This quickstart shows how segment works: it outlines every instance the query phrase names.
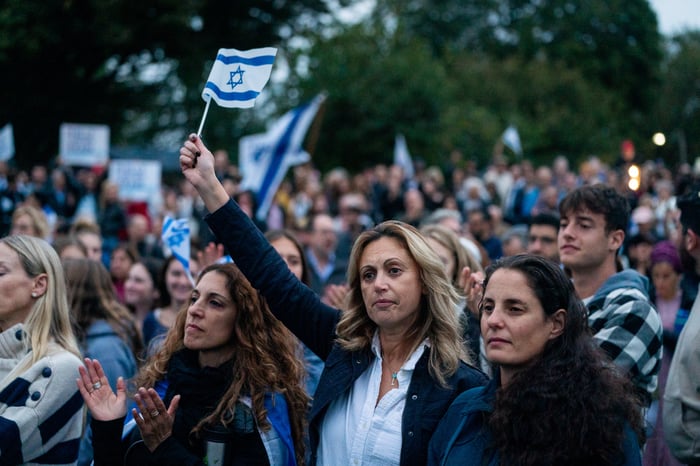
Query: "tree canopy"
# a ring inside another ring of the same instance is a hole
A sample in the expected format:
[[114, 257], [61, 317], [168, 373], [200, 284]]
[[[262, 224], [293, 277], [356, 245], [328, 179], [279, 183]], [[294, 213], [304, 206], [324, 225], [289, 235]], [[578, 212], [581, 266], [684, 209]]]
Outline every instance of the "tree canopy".
[[112, 143], [155, 143], [172, 131], [184, 131], [183, 125], [197, 121], [202, 111], [201, 89], [218, 48], [229, 47], [242, 49], [280, 43], [303, 31], [305, 16], [327, 14], [326, 4], [321, 0], [301, 0], [293, 2], [281, 2], [273, 0], [155, 0], [146, 2], [131, 0], [70, 0], [66, 1], [6, 0], [0, 13], [0, 62], [5, 72], [0, 75], [0, 124], [13, 123], [15, 134], [16, 157], [22, 166], [45, 161], [57, 154], [59, 125], [63, 122], [108, 124], [112, 129]]
[[320, 92], [329, 94], [313, 159], [321, 169], [339, 165], [359, 169], [371, 163], [390, 161], [395, 134], [404, 133], [412, 154], [438, 164], [453, 148], [482, 163], [489, 161], [496, 141], [509, 123], [518, 127], [527, 156], [543, 164], [560, 153], [574, 161], [591, 154], [614, 158], [621, 139], [634, 139], [641, 153], [655, 154], [650, 134], [663, 130], [670, 139], [662, 153], [677, 159], [680, 145], [689, 158], [698, 155], [700, 38], [695, 30], [664, 41], [647, 0], [377, 0], [371, 13], [359, 24], [347, 24], [334, 17], [339, 7], [356, 2], [349, 0], [303, 0], [292, 2], [269, 0], [155, 0], [147, 3], [130, 0], [72, 0], [66, 1], [6, 0], [0, 14], [0, 63], [6, 71], [0, 77], [0, 125], [14, 124], [17, 163], [24, 167], [51, 159], [58, 150], [58, 126], [63, 122], [109, 124], [112, 143], [171, 148], [199, 123], [204, 105], [199, 95], [218, 48], [280, 47], [275, 68], [285, 77], [267, 85], [267, 100], [253, 111], [238, 112], [211, 107], [205, 136], [209, 145], [235, 151], [239, 137], [262, 130], [266, 121]]

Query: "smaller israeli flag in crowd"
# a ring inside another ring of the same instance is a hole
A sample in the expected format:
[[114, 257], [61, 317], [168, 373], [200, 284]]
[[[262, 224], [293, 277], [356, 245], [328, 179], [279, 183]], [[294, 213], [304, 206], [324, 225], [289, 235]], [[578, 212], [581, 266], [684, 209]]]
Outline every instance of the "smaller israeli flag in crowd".
[[202, 93], [202, 97], [207, 103], [212, 97], [219, 106], [229, 108], [249, 108], [254, 106], [254, 102], [268, 81], [271, 73], [271, 69], [275, 59], [277, 48], [267, 47], [242, 51], [231, 49], [219, 49], [216, 59]]
[[0, 131], [0, 160], [4, 161], [8, 160], [14, 156], [15, 152], [13, 129], [12, 124], [7, 123]]
[[177, 260], [182, 264], [191, 283], [194, 285], [194, 280], [190, 271], [190, 229], [187, 219], [176, 219], [166, 216], [163, 224], [161, 236], [163, 241], [169, 248]]
[[519, 134], [515, 126], [509, 125], [504, 132], [501, 137], [502, 141], [505, 146], [509, 148], [520, 158], [523, 154], [523, 152]]
[[398, 134], [395, 136], [394, 155], [394, 164], [402, 167], [404, 172], [404, 179], [413, 180], [415, 175], [415, 171], [412, 159], [407, 146], [405, 138], [403, 134]]

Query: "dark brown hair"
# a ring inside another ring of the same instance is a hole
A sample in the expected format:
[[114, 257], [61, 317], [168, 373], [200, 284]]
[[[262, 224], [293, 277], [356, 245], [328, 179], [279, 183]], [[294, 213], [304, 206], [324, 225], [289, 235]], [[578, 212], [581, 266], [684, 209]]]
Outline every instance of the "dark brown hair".
[[643, 436], [640, 405], [631, 382], [606, 356], [594, 341], [588, 330], [586, 308], [576, 294], [571, 282], [557, 264], [545, 258], [528, 254], [522, 254], [501, 259], [487, 267], [484, 290], [495, 271], [501, 269], [515, 270], [522, 273], [541, 304], [546, 316], [550, 316], [563, 308], [566, 312], [566, 321], [563, 333], [557, 338], [548, 342], [541, 357], [531, 366], [515, 374], [508, 385], [498, 389], [493, 411], [488, 420], [488, 424], [493, 434], [496, 449], [500, 451], [502, 464], [533, 465], [617, 465], [623, 453], [624, 430], [627, 425], [633, 429], [642, 443]]
[[[196, 435], [204, 426], [219, 423], [229, 424], [232, 420], [231, 413], [235, 413], [235, 405], [241, 395], [250, 395], [258, 426], [265, 431], [270, 428], [264, 403], [265, 393], [271, 393], [284, 396], [287, 403], [297, 462], [302, 464], [304, 456], [304, 422], [309, 399], [303, 386], [304, 365], [296, 356], [296, 341], [283, 324], [274, 317], [263, 299], [233, 263], [210, 265], [201, 272], [198, 279], [209, 273], [216, 273], [226, 277], [226, 288], [237, 311], [231, 340], [234, 345], [232, 382], [214, 411], [199, 421], [191, 433]], [[159, 351], [149, 360], [136, 377], [135, 386], [153, 387], [156, 382], [165, 378], [169, 362], [174, 353], [184, 349], [184, 335], [188, 307], [184, 307], [178, 314], [176, 321], [168, 333]]]
[[97, 320], [105, 320], [125, 343], [129, 345], [136, 358], [140, 355], [143, 348], [142, 338], [133, 316], [126, 307], [118, 302], [110, 275], [106, 268], [101, 262], [88, 259], [66, 259], [63, 263], [69, 304], [76, 328], [76, 332], [79, 341], [84, 341], [85, 333], [90, 325]]

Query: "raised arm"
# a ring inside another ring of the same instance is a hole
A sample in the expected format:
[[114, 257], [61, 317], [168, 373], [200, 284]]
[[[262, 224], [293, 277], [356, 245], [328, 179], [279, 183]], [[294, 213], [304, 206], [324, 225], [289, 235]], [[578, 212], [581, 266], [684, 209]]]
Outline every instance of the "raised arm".
[[214, 161], [213, 156], [200, 139], [193, 133], [180, 149], [180, 164], [182, 172], [185, 177], [195, 188], [204, 202], [206, 207], [209, 212], [214, 212], [228, 202], [229, 197], [223, 186], [216, 177], [214, 169]]
[[276, 251], [265, 238], [252, 221], [228, 195], [215, 175], [213, 155], [195, 135], [191, 135], [180, 150], [180, 163], [183, 174], [197, 190], [211, 214], [206, 217], [206, 221], [220, 242], [224, 245], [236, 264], [255, 288], [262, 293], [275, 316], [315, 353], [325, 361], [335, 339], [335, 327], [339, 318], [339, 311], [321, 302], [320, 297], [296, 278]]

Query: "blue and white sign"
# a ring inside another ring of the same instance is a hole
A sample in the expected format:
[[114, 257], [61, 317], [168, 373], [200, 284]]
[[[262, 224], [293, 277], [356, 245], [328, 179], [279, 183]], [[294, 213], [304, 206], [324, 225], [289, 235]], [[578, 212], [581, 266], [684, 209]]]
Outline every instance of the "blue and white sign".
[[64, 123], [60, 125], [59, 138], [59, 155], [67, 165], [92, 167], [95, 166], [105, 166], [109, 159], [110, 137], [110, 128], [106, 125]]

